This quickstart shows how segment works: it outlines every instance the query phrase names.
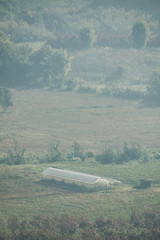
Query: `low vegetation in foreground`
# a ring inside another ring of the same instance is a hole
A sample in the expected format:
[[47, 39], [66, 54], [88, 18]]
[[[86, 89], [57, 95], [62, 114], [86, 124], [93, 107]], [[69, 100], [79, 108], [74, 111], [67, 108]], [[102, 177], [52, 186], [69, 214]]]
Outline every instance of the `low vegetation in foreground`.
[[[78, 157], [67, 160], [62, 160], [57, 162], [41, 163], [35, 162], [31, 164], [11, 165], [1, 164], [0, 169], [1, 191], [0, 204], [1, 217], [0, 232], [1, 239], [9, 240], [16, 239], [111, 239], [115, 240], [122, 239], [137, 239], [149, 239], [158, 240], [160, 232], [159, 231], [160, 222], [159, 215], [159, 186], [160, 182], [159, 171], [160, 166], [158, 154], [157, 156], [147, 161], [137, 160], [128, 161], [120, 164], [107, 163], [106, 165], [96, 161], [93, 156], [82, 161]], [[104, 190], [93, 192], [84, 190], [73, 185], [69, 185], [43, 179], [42, 174], [43, 170], [50, 166], [52, 166], [64, 169], [68, 169], [100, 176], [114, 178], [121, 181], [121, 184]], [[139, 179], [144, 179], [149, 178], [153, 180], [152, 187], [144, 189], [136, 187], [140, 184]]]
[[159, 210], [155, 210], [149, 211], [147, 210], [139, 212], [136, 211], [131, 214], [128, 220], [120, 218], [106, 220], [104, 216], [102, 216], [96, 219], [95, 222], [91, 222], [86, 218], [82, 218], [80, 219], [66, 214], [58, 217], [52, 218], [42, 215], [36, 216], [31, 220], [20, 220], [16, 218], [11, 218], [8, 222], [6, 227], [9, 232], [1, 234], [1, 239], [12, 240], [19, 240], [23, 239], [36, 240], [44, 239], [49, 240], [65, 240], [63, 239], [74, 240], [81, 239], [85, 240], [89, 239], [96, 240], [127, 240], [131, 239], [138, 240], [158, 240], [160, 235], [160, 214]]

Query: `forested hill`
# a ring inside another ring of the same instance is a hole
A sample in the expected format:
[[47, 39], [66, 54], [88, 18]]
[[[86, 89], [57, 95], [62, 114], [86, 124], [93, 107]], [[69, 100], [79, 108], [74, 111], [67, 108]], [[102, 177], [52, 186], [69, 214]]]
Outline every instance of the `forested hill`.
[[[139, 19], [144, 21], [143, 26], [148, 25], [150, 31], [146, 32], [145, 41], [142, 45], [155, 48], [160, 46], [160, 0], [143, 0], [139, 1], [125, 0], [87, 0], [60, 0], [0, 0], [0, 71], [1, 77], [0, 82], [0, 86], [13, 87], [22, 85], [33, 86], [49, 86], [53, 88], [61, 88], [65, 81], [65, 85], [70, 89], [75, 87], [75, 74], [74, 72], [68, 82], [66, 79], [67, 74], [71, 68], [71, 59], [68, 53], [75, 57], [73, 64], [76, 63], [75, 56], [76, 52], [94, 47], [97, 49], [103, 47], [119, 48], [123, 49], [135, 47], [131, 38], [132, 27]], [[122, 66], [117, 66], [113, 71], [120, 79], [124, 73]], [[79, 67], [76, 72], [76, 78], [80, 79], [84, 78], [80, 75], [77, 75], [79, 69], [81, 73], [85, 72]], [[96, 76], [105, 82], [106, 76]], [[88, 80], [91, 73], [87, 73], [84, 80]], [[57, 61], [61, 64], [59, 66], [52, 64]], [[50, 73], [49, 66], [55, 66]], [[115, 78], [110, 71], [109, 78]], [[44, 67], [40, 68], [42, 62]], [[74, 83], [71, 81], [74, 77]], [[36, 51], [41, 48], [40, 52]], [[61, 61], [57, 60], [59, 57]]]
[[[82, 0], [38, 0], [40, 1], [34, 0], [27, 0], [29, 1], [21, 0], [0, 0], [1, 13], [3, 13], [3, 11], [9, 11], [13, 12], [13, 10], [15, 11], [27, 9], [38, 10], [42, 7], [72, 7], [76, 6], [81, 7], [98, 7], [102, 6], [109, 7], [121, 7], [129, 9], [133, 8], [142, 9], [146, 11], [150, 11], [155, 10], [153, 11], [160, 9], [160, 1], [158, 0], [133, 0], [135, 1], [129, 0], [86, 0], [88, 1]], [[1, 15], [1, 18], [3, 18], [3, 15]]]

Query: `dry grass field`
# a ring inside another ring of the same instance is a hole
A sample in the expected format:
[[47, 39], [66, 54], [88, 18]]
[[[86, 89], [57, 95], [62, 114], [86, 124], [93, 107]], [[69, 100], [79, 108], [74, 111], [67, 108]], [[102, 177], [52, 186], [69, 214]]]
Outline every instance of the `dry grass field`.
[[14, 106], [8, 109], [6, 114], [0, 112], [0, 153], [1, 155], [5, 154], [8, 150], [13, 148], [14, 144], [14, 140], [16, 140], [20, 146], [26, 148], [26, 152], [29, 154], [39, 154], [48, 149], [51, 144], [60, 141], [60, 146], [66, 150], [71, 148], [72, 144], [76, 141], [83, 147], [85, 151], [93, 151], [95, 154], [107, 147], [112, 147], [116, 149], [122, 149], [125, 140], [128, 143], [137, 143], [148, 149], [159, 149], [160, 139], [160, 112], [158, 107], [152, 107], [146, 106], [140, 102], [116, 99], [93, 95], [91, 94], [82, 94], [67, 92], [60, 92], [45, 90], [12, 90]]

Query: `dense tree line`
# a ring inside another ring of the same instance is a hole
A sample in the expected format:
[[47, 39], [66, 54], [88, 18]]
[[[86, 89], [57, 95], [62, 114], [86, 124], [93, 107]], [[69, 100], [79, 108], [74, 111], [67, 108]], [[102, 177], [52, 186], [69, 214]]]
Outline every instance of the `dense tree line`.
[[34, 50], [27, 44], [23, 44], [19, 45], [15, 44], [11, 41], [9, 36], [5, 35], [1, 30], [0, 35], [0, 50], [1, 54], [0, 59], [0, 75], [1, 73], [0, 85], [3, 86], [10, 87], [25, 86], [29, 87], [34, 86], [47, 86], [56, 88], [60, 88], [66, 75], [70, 68], [71, 61], [71, 57], [67, 53], [65, 50], [59, 49], [54, 49], [47, 45], [42, 46], [39, 50]]

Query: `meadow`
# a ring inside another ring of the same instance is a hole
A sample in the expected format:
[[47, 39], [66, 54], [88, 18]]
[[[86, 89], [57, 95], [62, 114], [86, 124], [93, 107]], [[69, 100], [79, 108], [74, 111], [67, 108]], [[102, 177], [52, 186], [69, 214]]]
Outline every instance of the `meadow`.
[[47, 150], [51, 144], [60, 141], [60, 147], [64, 150], [71, 149], [74, 142], [78, 142], [83, 147], [85, 151], [92, 151], [96, 153], [103, 151], [108, 147], [113, 147], [114, 149], [121, 150], [125, 141], [130, 144], [135, 143], [142, 146], [142, 148], [153, 150], [159, 150], [160, 135], [159, 132], [160, 120], [159, 107], [152, 107], [146, 106], [140, 101], [132, 101], [112, 98], [108, 98], [103, 96], [98, 96], [94, 94], [86, 94], [70, 92], [59, 92], [47, 90], [38, 90], [13, 90], [13, 98], [14, 106], [9, 108], [6, 114], [2, 113], [0, 114], [1, 120], [0, 131], [1, 129], [0, 142], [1, 149], [0, 152], [1, 156], [8, 153], [6, 152], [14, 147], [14, 140], [17, 141], [21, 148], [26, 148], [26, 154], [40, 154]]
[[[115, 177], [122, 182], [120, 185], [107, 190], [95, 192], [82, 192], [71, 187], [64, 186], [60, 187], [55, 183], [47, 183], [43, 180], [42, 171], [52, 164], [33, 165], [11, 166], [1, 166], [1, 219], [6, 220], [15, 217], [22, 219], [29, 219], [36, 215], [48, 215], [52, 217], [66, 213], [67, 214], [79, 217], [84, 216], [93, 222], [98, 217], [105, 216], [105, 218], [114, 218], [118, 216], [128, 218], [134, 210], [141, 211], [147, 209], [158, 209], [159, 203], [159, 162], [152, 161], [148, 163], [141, 165], [138, 163], [131, 163], [119, 166], [114, 166], [110, 165], [105, 167], [93, 161], [92, 162], [80, 163], [63, 163], [55, 164], [57, 167], [76, 170], [94, 174], [98, 174], [105, 177]], [[133, 187], [139, 184], [138, 180], [145, 177], [152, 177], [154, 180], [152, 188], [146, 189], [134, 189]]]
[[[160, 168], [158, 159], [151, 159], [145, 163], [140, 161], [133, 161], [119, 165], [111, 164], [104, 165], [97, 162], [94, 158], [83, 161], [78, 159], [56, 163], [44, 164], [32, 164], [12, 166], [1, 164], [1, 205], [1, 218], [6, 220], [14, 216], [22, 219], [27, 218], [29, 219], [38, 214], [47, 214], [51, 217], [65, 213], [78, 216], [85, 216], [94, 221], [97, 216], [114, 217], [121, 216], [127, 219], [133, 210], [151, 209], [159, 207], [159, 170]], [[15, 139], [21, 148], [26, 148], [25, 155], [29, 157], [30, 163], [38, 156], [42, 156], [48, 149], [51, 143], [60, 142], [61, 151], [70, 151], [74, 141], [78, 141], [85, 151], [92, 151], [96, 154], [104, 150], [108, 147], [112, 147], [116, 150], [122, 148], [125, 140], [129, 143], [135, 142], [142, 145], [146, 149], [152, 152], [159, 152], [159, 126], [160, 126], [158, 109], [144, 106], [141, 102], [137, 101], [122, 100], [87, 94], [60, 92], [45, 90], [13, 90], [14, 106], [8, 110], [6, 114], [1, 113], [1, 158], [5, 155], [9, 149], [13, 149]], [[106, 191], [92, 192], [80, 192], [74, 189], [50, 183], [46, 184], [43, 180], [42, 171], [49, 166], [54, 166], [61, 168], [73, 170], [117, 179], [122, 182], [120, 185]], [[152, 188], [146, 189], [133, 189], [138, 185], [141, 178], [150, 178], [154, 180]]]

